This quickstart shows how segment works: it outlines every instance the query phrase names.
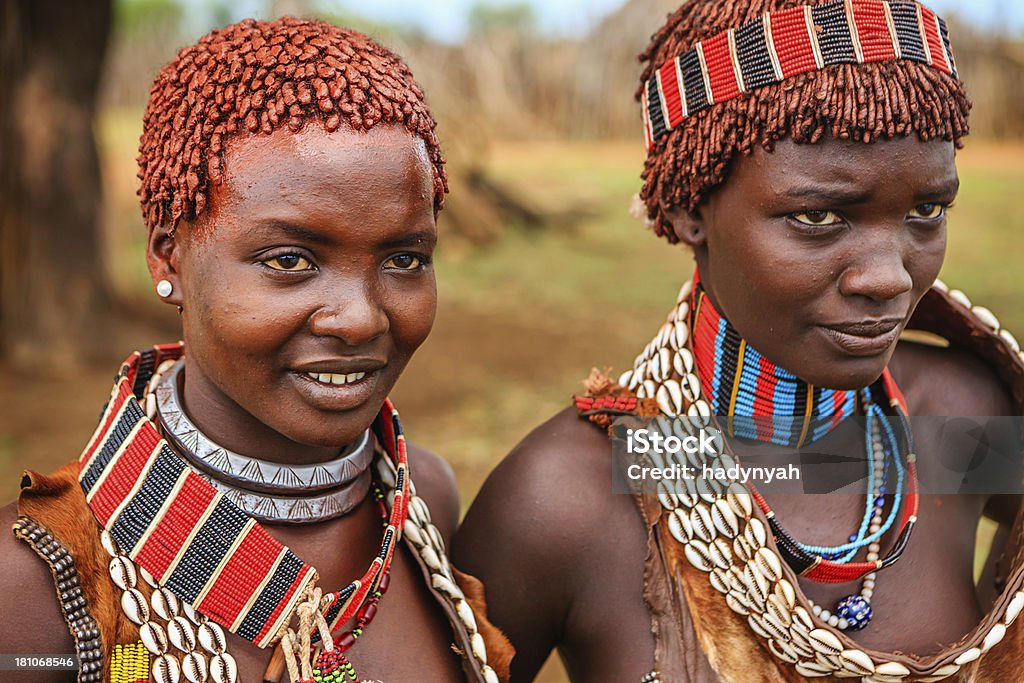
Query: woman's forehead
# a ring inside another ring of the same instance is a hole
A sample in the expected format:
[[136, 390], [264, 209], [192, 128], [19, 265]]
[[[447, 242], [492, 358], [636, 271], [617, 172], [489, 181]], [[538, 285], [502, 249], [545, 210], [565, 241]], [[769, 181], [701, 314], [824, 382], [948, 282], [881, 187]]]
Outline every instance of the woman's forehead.
[[815, 144], [802, 144], [786, 139], [777, 142], [771, 152], [757, 145], [749, 155], [735, 159], [727, 184], [763, 184], [789, 194], [797, 193], [801, 187], [826, 184], [869, 188], [884, 184], [898, 184], [922, 191], [956, 190], [957, 180], [954, 143], [941, 140], [922, 141], [916, 135], [888, 140], [880, 140], [872, 143], [826, 138]]

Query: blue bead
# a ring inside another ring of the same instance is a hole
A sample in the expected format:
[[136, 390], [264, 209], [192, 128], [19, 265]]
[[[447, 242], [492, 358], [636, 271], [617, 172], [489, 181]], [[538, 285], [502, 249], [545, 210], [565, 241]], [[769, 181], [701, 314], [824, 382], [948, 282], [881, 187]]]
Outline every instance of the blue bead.
[[851, 595], [843, 599], [836, 604], [835, 614], [848, 622], [850, 630], [861, 630], [869, 623], [872, 617], [872, 610], [870, 604], [861, 595]]
[[857, 535], [855, 534], [851, 534], [848, 539], [849, 542], [853, 542], [857, 540]]

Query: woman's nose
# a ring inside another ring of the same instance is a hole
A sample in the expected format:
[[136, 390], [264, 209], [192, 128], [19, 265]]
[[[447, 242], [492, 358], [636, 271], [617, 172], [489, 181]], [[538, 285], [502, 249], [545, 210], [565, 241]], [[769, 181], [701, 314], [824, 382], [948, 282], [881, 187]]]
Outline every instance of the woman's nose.
[[890, 232], [877, 239], [866, 238], [858, 242], [856, 254], [852, 262], [842, 273], [839, 282], [840, 292], [846, 296], [864, 296], [876, 301], [890, 301], [912, 290], [913, 280], [906, 263], [904, 246], [899, 236]]
[[388, 331], [390, 323], [385, 309], [378, 297], [372, 292], [360, 290], [347, 290], [343, 295], [333, 294], [333, 301], [320, 307], [309, 318], [310, 329], [316, 336], [330, 336], [340, 339], [350, 346], [359, 346], [370, 342]]

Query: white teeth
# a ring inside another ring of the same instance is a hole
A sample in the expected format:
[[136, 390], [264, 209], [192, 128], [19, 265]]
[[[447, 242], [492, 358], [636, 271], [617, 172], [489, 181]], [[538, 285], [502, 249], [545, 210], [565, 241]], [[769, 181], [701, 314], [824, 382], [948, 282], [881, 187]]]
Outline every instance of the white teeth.
[[366, 372], [359, 372], [346, 374], [324, 373], [320, 373], [306, 372], [307, 376], [321, 383], [336, 385], [342, 385], [356, 382], [365, 377]]

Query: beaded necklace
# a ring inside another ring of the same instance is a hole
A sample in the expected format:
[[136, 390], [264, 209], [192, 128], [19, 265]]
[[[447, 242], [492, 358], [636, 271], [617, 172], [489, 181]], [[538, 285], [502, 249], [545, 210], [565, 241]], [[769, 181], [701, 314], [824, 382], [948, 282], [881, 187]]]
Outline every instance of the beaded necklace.
[[[692, 337], [697, 373], [702, 387], [710, 387], [708, 399], [717, 414], [727, 416], [726, 432], [731, 435], [799, 448], [825, 435], [853, 414], [859, 392], [830, 390], [808, 385], [793, 374], [773, 364], [747, 344], [725, 317], [718, 312], [695, 275], [690, 304]], [[891, 376], [886, 370], [877, 387], [864, 390], [860, 395], [869, 421], [865, 442], [868, 464], [868, 486], [863, 517], [856, 534], [850, 536], [850, 542], [836, 546], [818, 546], [801, 543], [785, 530], [765, 499], [750, 485], [751, 491], [769, 522], [783, 558], [798, 574], [819, 582], [852, 582], [899, 560], [916, 520], [917, 501], [914, 457], [908, 456], [911, 485], [899, 535], [892, 551], [884, 560], [851, 562], [858, 550], [878, 541], [893, 524], [900, 506], [904, 473], [898, 452], [899, 441], [887, 423], [882, 411], [872, 398], [873, 392], [887, 394], [900, 422], [908, 452], [912, 450], [912, 437], [905, 417], [904, 400]], [[874, 492], [876, 475], [884, 477], [887, 453], [892, 455], [898, 478], [894, 503], [885, 523], [873, 525], [872, 520], [882, 502], [882, 485], [878, 483], [879, 493]], [[890, 448], [877, 448], [871, 430], [881, 424]], [[802, 417], [800, 432], [789, 426], [797, 421], [758, 419], [777, 415]], [[881, 457], [876, 468], [875, 455]]]
[[[263, 648], [280, 639], [292, 680], [317, 680], [311, 665], [311, 645], [321, 640], [324, 655], [352, 680], [356, 680], [350, 664], [336, 645], [344, 642], [346, 650], [376, 613], [376, 603], [384, 592], [395, 545], [408, 516], [409, 486], [405, 442], [396, 410], [386, 401], [373, 428], [394, 471], [389, 514], [380, 493], [378, 501], [386, 520], [381, 547], [365, 574], [341, 590], [323, 596], [315, 584], [318, 574], [186, 465], [160, 437], [156, 427], [142, 411], [137, 399], [144, 397], [152, 415], [156, 415], [153, 389], [160, 381], [160, 372], [152, 373], [158, 363], [164, 370], [181, 355], [181, 345], [167, 345], [143, 354], [134, 354], [122, 367], [98, 428], [80, 459], [80, 482], [92, 511], [103, 528], [104, 545], [112, 555], [110, 576], [123, 589], [122, 608], [140, 627], [141, 641], [157, 657], [152, 670], [159, 681], [177, 681], [180, 667], [169, 654], [164, 630], [149, 618], [148, 600], [134, 587], [135, 562], [159, 589], [202, 613], [213, 625], [206, 629], [207, 640], [222, 642], [221, 625]], [[218, 680], [234, 681], [237, 668], [223, 646], [216, 653]], [[335, 641], [330, 633], [355, 616], [356, 628]], [[298, 633], [288, 625], [299, 614]], [[151, 391], [143, 393], [148, 380]]]

